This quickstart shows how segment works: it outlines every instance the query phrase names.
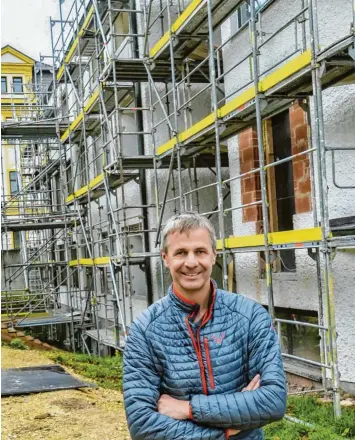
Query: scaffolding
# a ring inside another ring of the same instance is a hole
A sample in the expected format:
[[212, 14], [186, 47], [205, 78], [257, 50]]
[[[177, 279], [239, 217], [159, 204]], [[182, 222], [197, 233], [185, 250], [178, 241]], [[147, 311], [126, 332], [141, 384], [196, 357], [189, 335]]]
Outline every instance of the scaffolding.
[[[233, 262], [240, 253], [259, 253], [262, 263], [269, 309], [281, 338], [281, 328], [284, 324], [313, 327], [319, 329], [321, 362], [317, 362], [284, 353], [285, 358], [300, 360], [321, 368], [324, 389], [333, 391], [335, 414], [340, 415], [340, 397], [332, 261], [335, 249], [355, 247], [355, 238], [351, 228], [344, 227], [340, 237], [331, 229], [329, 217], [326, 156], [331, 154], [334, 184], [341, 187], [336, 181], [335, 152], [355, 149], [328, 145], [324, 133], [322, 93], [327, 88], [354, 82], [355, 37], [354, 30], [354, 2], [349, 14], [350, 32], [327, 47], [320, 49], [317, 3], [313, 0], [302, 1], [269, 29], [265, 29], [264, 18], [278, 1], [201, 0], [170, 2], [107, 0], [75, 0], [65, 15], [61, 0], [59, 21], [51, 19], [53, 78], [50, 109], [39, 108], [37, 96], [31, 119], [3, 124], [3, 135], [12, 139], [18, 137], [19, 173], [21, 180], [19, 194], [3, 200], [4, 232], [20, 230], [23, 256], [16, 273], [8, 265], [4, 270], [8, 293], [13, 279], [24, 273], [27, 295], [42, 296], [33, 308], [43, 306], [54, 313], [54, 321], [64, 305], [71, 319], [68, 329], [68, 342], [73, 350], [81, 349], [90, 353], [95, 340], [99, 351], [102, 345], [122, 351], [129, 326], [137, 314], [165, 292], [168, 280], [159, 254], [160, 234], [165, 221], [173, 212], [198, 211], [212, 220], [218, 233], [218, 264], [223, 288], [233, 290]], [[318, 324], [280, 319], [275, 312], [272, 271], [282, 261], [280, 252], [306, 249], [315, 262], [318, 288]], [[275, 168], [305, 157], [309, 159], [313, 210], [313, 227], [278, 231], [270, 212], [276, 197], [270, 187]], [[308, 125], [308, 146], [276, 161], [270, 150], [268, 120], [296, 103], [305, 111]], [[257, 159], [251, 169], [236, 174], [230, 168], [228, 140], [250, 128], [254, 128]], [[258, 234], [238, 236], [230, 235], [234, 214], [255, 207], [259, 223]], [[254, 199], [238, 205], [231, 198], [233, 184], [257, 176], [260, 187]], [[292, 32], [291, 43], [278, 59], [268, 55], [287, 32]], [[14, 303], [7, 298], [6, 304], [13, 322], [31, 304], [14, 312]], [[248, 33], [235, 57], [228, 56], [237, 38]], [[237, 30], [226, 37], [225, 26], [228, 21], [237, 20]], [[12, 205], [18, 207], [18, 218], [14, 221], [6, 214]], [[137, 300], [137, 285], [142, 295]]]

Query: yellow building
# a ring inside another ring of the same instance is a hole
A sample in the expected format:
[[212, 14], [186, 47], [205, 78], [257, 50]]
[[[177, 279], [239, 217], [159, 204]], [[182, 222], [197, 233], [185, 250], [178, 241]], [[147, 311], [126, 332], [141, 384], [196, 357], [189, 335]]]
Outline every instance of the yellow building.
[[[33, 99], [33, 80], [35, 60], [11, 46], [6, 45], [1, 50], [1, 121], [21, 120], [26, 114], [26, 108]], [[19, 213], [19, 198], [15, 196], [21, 189], [21, 180], [19, 172], [19, 156], [21, 145], [15, 140], [13, 144], [3, 141], [2, 146], [3, 175], [2, 178], [2, 214], [8, 216], [17, 216]], [[7, 239], [7, 244], [10, 249], [19, 248], [19, 233], [9, 233]]]

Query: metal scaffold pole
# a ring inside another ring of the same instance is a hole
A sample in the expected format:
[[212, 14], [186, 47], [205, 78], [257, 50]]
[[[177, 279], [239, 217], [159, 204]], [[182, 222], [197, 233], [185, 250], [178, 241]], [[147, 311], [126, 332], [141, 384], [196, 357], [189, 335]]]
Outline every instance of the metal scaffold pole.
[[[173, 100], [173, 108], [174, 122], [172, 134], [173, 137], [176, 136], [176, 147], [177, 169], [178, 192], [179, 204], [179, 211], [181, 214], [184, 210], [184, 205], [182, 185], [182, 179], [181, 156], [181, 150], [179, 138], [179, 125], [178, 96], [179, 90], [176, 83], [175, 70], [175, 60], [173, 44], [174, 35], [171, 33], [169, 40], [170, 59], [171, 73], [171, 84]], [[170, 0], [166, 0], [167, 6], [167, 10], [168, 26], [170, 30], [172, 23], [171, 16], [171, 7]]]
[[208, 17], [209, 55], [209, 65], [211, 88], [212, 111], [215, 116], [215, 136], [216, 148], [215, 152], [216, 160], [216, 173], [217, 183], [216, 187], [217, 193], [218, 217], [219, 229], [219, 237], [222, 243], [222, 283], [224, 291], [228, 289], [228, 271], [225, 244], [224, 214], [223, 201], [222, 180], [221, 155], [219, 133], [218, 107], [217, 104], [217, 94], [216, 79], [215, 64], [213, 40], [213, 32], [212, 13], [211, 0], [207, 0]]
[[320, 250], [322, 256], [323, 268], [323, 285], [325, 296], [326, 311], [328, 331], [328, 347], [331, 363], [331, 374], [333, 397], [334, 410], [335, 416], [340, 417], [341, 413], [340, 398], [338, 361], [337, 346], [337, 337], [335, 321], [335, 308], [334, 285], [331, 256], [331, 251], [328, 241], [330, 237], [328, 201], [328, 190], [326, 166], [323, 112], [321, 70], [317, 58], [319, 46], [317, 10], [317, 4], [315, 0], [310, 0], [309, 5], [309, 20], [312, 58], [312, 68], [313, 105], [315, 128], [315, 136], [317, 151], [316, 157], [320, 215], [320, 222], [322, 233], [322, 246]]
[[[56, 120], [56, 130], [60, 151], [61, 157], [63, 154], [63, 160], [64, 162], [60, 168], [61, 171], [64, 171], [64, 175], [61, 180], [61, 187], [63, 188], [61, 193], [62, 201], [62, 205], [65, 211], [65, 194], [66, 190], [65, 186], [66, 174], [66, 148], [61, 142], [61, 136], [59, 124], [59, 117]], [[75, 352], [76, 348], [75, 346], [74, 333], [73, 310], [71, 302], [71, 281], [72, 279], [69, 264], [66, 264], [67, 296], [71, 315], [70, 332], [70, 342], [72, 350]], [[56, 85], [55, 62], [55, 46], [53, 32], [53, 26], [54, 24], [51, 18], [50, 20], [52, 53], [53, 57], [53, 77], [54, 91], [53, 95], [55, 112], [55, 116], [59, 116], [59, 108], [57, 105], [58, 94]], [[69, 262], [71, 257], [69, 251], [68, 241], [69, 237], [72, 233], [72, 231], [69, 232], [67, 226], [65, 228], [65, 233], [64, 252], [66, 261]], [[63, 47], [64, 49], [64, 42], [63, 21], [61, 1], [59, 1], [61, 36]]]
[[260, 171], [261, 194], [264, 244], [266, 285], [267, 291], [269, 312], [274, 320], [275, 316], [271, 263], [269, 242], [268, 241], [269, 228], [268, 205], [267, 197], [266, 176], [264, 165], [265, 164], [261, 109], [261, 98], [259, 90], [259, 64], [258, 59], [259, 55], [258, 44], [258, 37], [256, 25], [258, 19], [255, 6], [256, 0], [250, 0], [250, 10], [251, 14], [250, 21], [250, 27], [252, 46], [253, 80], [255, 92], [255, 110], [257, 134], [258, 152]]

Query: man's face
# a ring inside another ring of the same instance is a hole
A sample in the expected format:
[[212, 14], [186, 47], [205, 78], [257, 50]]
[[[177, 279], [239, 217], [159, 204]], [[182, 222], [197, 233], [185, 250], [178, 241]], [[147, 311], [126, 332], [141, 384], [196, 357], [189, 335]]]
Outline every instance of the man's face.
[[211, 240], [208, 231], [202, 227], [197, 229], [193, 229], [185, 233], [175, 232], [168, 235], [167, 240], [167, 252], [162, 251], [162, 255], [165, 265], [170, 271], [173, 281], [175, 289], [181, 293], [190, 293], [199, 292], [208, 283], [209, 286], [212, 268], [216, 260], [216, 253], [212, 248]]

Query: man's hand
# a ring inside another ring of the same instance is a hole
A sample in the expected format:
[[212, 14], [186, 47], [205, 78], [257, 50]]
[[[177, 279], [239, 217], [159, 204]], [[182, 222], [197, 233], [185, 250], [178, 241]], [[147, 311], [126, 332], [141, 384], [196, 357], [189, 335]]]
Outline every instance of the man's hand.
[[[249, 391], [253, 391], [259, 388], [260, 386], [260, 381], [261, 377], [258, 373], [258, 375], [256, 375], [248, 385], [242, 389], [242, 392]], [[232, 436], [237, 434], [242, 431], [234, 429], [229, 429], [229, 436]]]
[[163, 415], [170, 417], [177, 420], [185, 420], [189, 418], [189, 401], [184, 401], [176, 399], [168, 395], [162, 394], [158, 402], [158, 412]]
[[259, 388], [260, 386], [260, 381], [261, 377], [258, 373], [247, 386], [242, 389], [242, 392], [249, 391], [253, 391]]

